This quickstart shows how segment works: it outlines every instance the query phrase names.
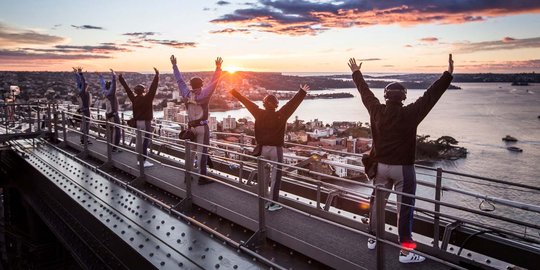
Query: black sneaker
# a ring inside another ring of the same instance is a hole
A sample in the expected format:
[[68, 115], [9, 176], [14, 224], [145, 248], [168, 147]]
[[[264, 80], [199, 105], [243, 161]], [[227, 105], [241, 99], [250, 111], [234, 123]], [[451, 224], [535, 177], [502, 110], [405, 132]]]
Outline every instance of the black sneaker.
[[209, 179], [205, 177], [200, 177], [198, 181], [198, 185], [205, 185], [209, 184], [214, 183], [214, 181]]

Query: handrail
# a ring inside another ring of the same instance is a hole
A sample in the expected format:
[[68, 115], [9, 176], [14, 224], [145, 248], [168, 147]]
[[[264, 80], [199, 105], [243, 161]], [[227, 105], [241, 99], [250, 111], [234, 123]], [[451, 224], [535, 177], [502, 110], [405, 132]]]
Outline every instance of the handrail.
[[[179, 151], [184, 151], [197, 146], [203, 146], [215, 152], [224, 152], [242, 158], [244, 161], [236, 161], [254, 170], [261, 168], [261, 164], [269, 164], [282, 167], [282, 172], [290, 175], [284, 177], [284, 181], [296, 181], [308, 183], [316, 187], [323, 187], [329, 190], [333, 190], [359, 198], [366, 198], [366, 194], [362, 194], [357, 190], [330, 183], [304, 176], [301, 176], [285, 171], [286, 167], [298, 172], [305, 173], [311, 176], [322, 177], [342, 183], [352, 184], [366, 188], [375, 189], [373, 185], [350, 180], [300, 167], [261, 158], [257, 158], [237, 150], [242, 150], [250, 147], [250, 145], [227, 143], [229, 142], [212, 141], [211, 146], [182, 140], [178, 138], [162, 136], [153, 132], [148, 132], [107, 121], [84, 116], [65, 110], [60, 111], [72, 117], [76, 115], [91, 124], [97, 125], [98, 129], [103, 125], [119, 127], [133, 138], [138, 136], [149, 135], [154, 137], [153, 142], [169, 145]], [[527, 228], [540, 229], [537, 224], [512, 218], [472, 209], [462, 206], [431, 199], [421, 196], [417, 196], [382, 188], [376, 188], [379, 190], [399, 195], [412, 197], [438, 206], [442, 206], [509, 223]], [[534, 213], [540, 213], [540, 207], [535, 205], [482, 194], [446, 185], [440, 185], [440, 191], [449, 191], [507, 206], [512, 208]], [[460, 181], [449, 177], [443, 177], [443, 174], [465, 177], [537, 191], [540, 189], [532, 186], [479, 176], [416, 165], [418, 168], [437, 172], [437, 176], [443, 180]], [[508, 229], [504, 229], [474, 221], [470, 219], [461, 218], [447, 214], [432, 210], [415, 207], [419, 210], [438, 216], [461, 221], [481, 228], [485, 228], [503, 233], [522, 239], [532, 240], [529, 236]], [[50, 105], [43, 107], [37, 104], [36, 119], [39, 127], [40, 121], [48, 121], [49, 125], [52, 120]], [[361, 171], [363, 167], [347, 164], [341, 164], [327, 160], [323, 160], [327, 164], [342, 166], [353, 171]], [[98, 135], [85, 133], [69, 127], [62, 121], [62, 129], [95, 138], [101, 138], [98, 130]], [[213, 176], [207, 176], [222, 184], [244, 191], [250, 192]], [[166, 164], [151, 154], [144, 157], [174, 169], [180, 169], [172, 165]], [[437, 189], [438, 186], [428, 181], [418, 180], [419, 184]], [[138, 156], [143, 157], [142, 153], [121, 144], [121, 147]], [[39, 113], [44, 108], [48, 108], [48, 112], [42, 111], [48, 114], [46, 120], [40, 119]], [[219, 157], [222, 161], [231, 163], [235, 162], [232, 158]], [[259, 192], [258, 196], [261, 201], [269, 201]], [[189, 164], [191, 156], [186, 156], [183, 164]], [[197, 171], [189, 171], [190, 175], [201, 176]], [[105, 141], [109, 147], [112, 141], [105, 137]], [[235, 134], [231, 135], [250, 137], [244, 134]], [[299, 157], [288, 156], [293, 159], [304, 159]], [[318, 148], [316, 150], [327, 151], [327, 149]], [[198, 154], [208, 155], [212, 154], [199, 152]], [[250, 163], [244, 160], [257, 160]], [[316, 204], [320, 204], [319, 197]], [[109, 136], [107, 131], [104, 136]], [[340, 153], [349, 155], [352, 153]], [[434, 175], [425, 174], [430, 177]], [[137, 144], [141, 143], [137, 139]], [[143, 170], [142, 166], [138, 167]], [[539, 243], [539, 240], [534, 240]]]

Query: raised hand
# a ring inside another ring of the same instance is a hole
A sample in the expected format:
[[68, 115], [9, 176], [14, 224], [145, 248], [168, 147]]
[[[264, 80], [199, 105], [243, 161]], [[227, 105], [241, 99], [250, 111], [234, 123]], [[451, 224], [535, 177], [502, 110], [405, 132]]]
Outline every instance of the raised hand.
[[116, 76], [116, 74], [113, 69], [110, 69], [111, 72], [113, 76]]
[[176, 65], [177, 64], [177, 60], [174, 55], [171, 55], [170, 60], [172, 65]]
[[356, 71], [359, 71], [361, 67], [362, 63], [361, 61], [359, 65], [357, 65], [355, 58], [350, 58], [349, 61], [348, 65], [353, 73]]
[[73, 67], [72, 66], [73, 72], [77, 72], [77, 68]]
[[154, 69], [156, 75], [159, 75], [159, 71], [154, 67], [153, 69]]
[[221, 57], [217, 57], [215, 61], [216, 67], [217, 68], [221, 68], [221, 66], [223, 62], [222, 58]]
[[234, 89], [232, 89], [227, 92], [231, 95], [232, 95], [234, 91], [236, 91], [236, 89], [232, 88]]
[[454, 68], [454, 62], [452, 58], [452, 54], [449, 54], [448, 68], [448, 72], [451, 74], [453, 74]]
[[300, 85], [300, 89], [306, 92], [308, 92], [310, 89], [309, 85], [305, 84], [304, 85]]

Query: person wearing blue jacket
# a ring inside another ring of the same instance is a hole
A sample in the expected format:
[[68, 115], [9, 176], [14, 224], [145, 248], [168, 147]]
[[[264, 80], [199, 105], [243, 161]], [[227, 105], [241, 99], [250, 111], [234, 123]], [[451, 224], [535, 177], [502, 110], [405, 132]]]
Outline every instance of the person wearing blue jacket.
[[[82, 132], [80, 139], [81, 144], [84, 144], [84, 135], [88, 135], [89, 131], [90, 111], [90, 95], [88, 89], [88, 84], [87, 84], [81, 67], [76, 67], [78, 68], [73, 67], [74, 75], [75, 73], [76, 82], [78, 93], [79, 107], [78, 111], [82, 117], [85, 117], [85, 121], [81, 121], [80, 131]], [[88, 140], [87, 140], [88, 144], [92, 143]]]
[[99, 81], [101, 86], [101, 95], [105, 97], [106, 111], [106, 116], [105, 114], [107, 120], [114, 123], [114, 125], [112, 128], [112, 137], [111, 141], [114, 145], [112, 151], [115, 152], [119, 151], [118, 146], [119, 145], [121, 136], [120, 131], [120, 120], [118, 112], [119, 104], [116, 95], [116, 73], [110, 68], [111, 74], [111, 81], [105, 81], [103, 76], [100, 73], [99, 77]]
[[[200, 77], [195, 77], [190, 80], [191, 90], [189, 89], [180, 72], [177, 65], [177, 60], [173, 54], [170, 58], [173, 68], [173, 72], [181, 95], [186, 106], [188, 121], [188, 128], [192, 130], [195, 135], [195, 142], [204, 145], [209, 145], [210, 131], [208, 126], [209, 110], [209, 102], [212, 95], [217, 87], [221, 77], [221, 71], [222, 60], [219, 56], [215, 61], [216, 68], [211, 81], [209, 85], [203, 87], [203, 81]], [[207, 175], [208, 152], [208, 148], [198, 145], [196, 149], [197, 163], [197, 167], [201, 175]], [[203, 185], [213, 182], [204, 176], [199, 178], [198, 184]]]

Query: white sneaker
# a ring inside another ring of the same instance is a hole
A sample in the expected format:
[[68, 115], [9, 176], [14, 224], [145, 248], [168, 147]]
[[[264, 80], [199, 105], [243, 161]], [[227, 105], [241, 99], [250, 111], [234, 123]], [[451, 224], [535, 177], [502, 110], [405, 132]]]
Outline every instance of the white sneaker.
[[368, 249], [372, 250], [376, 248], [377, 241], [375, 240], [377, 239], [369, 238], [368, 237], [367, 245]]
[[143, 165], [145, 167], [150, 167], [154, 165], [154, 164], [148, 161], [145, 161]]
[[[154, 164], [148, 161], [145, 161], [143, 165], [145, 167], [150, 167], [154, 165]], [[139, 164], [141, 163], [137, 162], [137, 166], [139, 166]]]
[[425, 257], [419, 255], [412, 252], [410, 252], [406, 255], [401, 252], [400, 253], [399, 258], [399, 262], [402, 263], [414, 263], [423, 262], [425, 259]]
[[279, 210], [283, 208], [282, 206], [278, 204], [272, 203], [268, 208], [269, 211], [275, 211]]

